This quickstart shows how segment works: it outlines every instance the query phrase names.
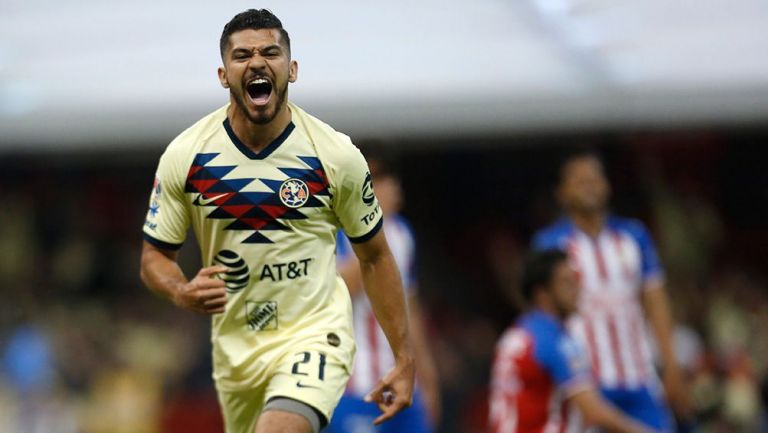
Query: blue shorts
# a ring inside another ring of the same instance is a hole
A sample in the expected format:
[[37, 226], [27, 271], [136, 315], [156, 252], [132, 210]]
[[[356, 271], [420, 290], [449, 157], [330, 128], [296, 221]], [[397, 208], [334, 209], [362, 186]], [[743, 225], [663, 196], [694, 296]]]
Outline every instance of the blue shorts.
[[330, 423], [322, 433], [433, 433], [420, 393], [415, 393], [412, 406], [403, 410], [394, 417], [380, 425], [376, 426], [372, 423], [381, 413], [375, 403], [365, 403], [362, 398], [345, 394], [337, 406]]
[[602, 396], [631, 418], [657, 430], [663, 432], [673, 432], [674, 421], [668, 409], [659, 392], [657, 392], [655, 388], [647, 387], [636, 389], [601, 389]]

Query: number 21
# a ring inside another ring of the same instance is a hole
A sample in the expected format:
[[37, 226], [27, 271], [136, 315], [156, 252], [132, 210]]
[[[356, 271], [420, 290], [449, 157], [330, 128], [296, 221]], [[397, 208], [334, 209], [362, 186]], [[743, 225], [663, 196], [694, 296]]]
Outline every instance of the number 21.
[[[312, 358], [311, 353], [312, 352], [307, 351], [299, 353], [296, 353], [295, 356], [300, 356], [303, 358], [301, 360], [294, 363], [291, 372], [294, 375], [298, 375], [307, 376], [310, 374], [300, 371], [300, 366], [310, 363]], [[319, 357], [318, 370], [318, 377], [320, 380], [324, 380], [326, 360], [326, 354], [318, 352]]]

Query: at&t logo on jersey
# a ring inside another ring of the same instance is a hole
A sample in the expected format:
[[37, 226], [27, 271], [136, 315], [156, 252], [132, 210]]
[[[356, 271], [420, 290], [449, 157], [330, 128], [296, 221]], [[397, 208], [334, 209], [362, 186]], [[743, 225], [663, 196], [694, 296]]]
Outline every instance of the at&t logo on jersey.
[[234, 293], [246, 288], [250, 279], [250, 270], [243, 258], [233, 251], [224, 249], [215, 255], [214, 260], [215, 263], [226, 266], [229, 270], [225, 273], [219, 274], [219, 276], [225, 283], [227, 292]]
[[279, 191], [280, 199], [282, 203], [290, 208], [298, 208], [302, 206], [307, 202], [309, 195], [309, 189], [305, 182], [300, 179], [291, 178], [284, 181], [281, 185]]

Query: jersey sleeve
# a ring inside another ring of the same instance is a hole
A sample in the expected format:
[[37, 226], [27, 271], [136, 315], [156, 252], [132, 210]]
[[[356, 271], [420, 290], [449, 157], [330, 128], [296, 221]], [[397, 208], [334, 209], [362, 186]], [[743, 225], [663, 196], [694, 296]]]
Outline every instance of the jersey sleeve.
[[583, 349], [571, 338], [566, 334], [561, 334], [552, 338], [538, 338], [536, 354], [537, 360], [550, 374], [557, 386], [563, 390], [567, 396], [571, 396], [584, 389], [592, 386], [588, 358]]
[[664, 278], [664, 271], [656, 249], [655, 244], [648, 230], [640, 222], [634, 222], [630, 227], [630, 231], [638, 244], [641, 256], [641, 276], [647, 288], [649, 282], [661, 282]]
[[353, 147], [341, 162], [338, 172], [337, 191], [334, 197], [334, 210], [349, 241], [353, 243], [361, 243], [370, 239], [382, 228], [382, 212], [373, 189], [373, 181], [365, 159], [357, 148]]
[[531, 244], [531, 248], [533, 251], [540, 252], [550, 250], [561, 250], [562, 248], [560, 244], [557, 236], [547, 230], [543, 230], [536, 233], [533, 238]]
[[185, 177], [180, 164], [173, 154], [167, 150], [161, 158], [156, 172], [155, 179], [149, 202], [149, 207], [143, 229], [144, 239], [158, 248], [169, 250], [175, 250], [180, 248], [185, 239], [190, 222], [189, 214], [185, 204], [184, 186], [185, 182]]

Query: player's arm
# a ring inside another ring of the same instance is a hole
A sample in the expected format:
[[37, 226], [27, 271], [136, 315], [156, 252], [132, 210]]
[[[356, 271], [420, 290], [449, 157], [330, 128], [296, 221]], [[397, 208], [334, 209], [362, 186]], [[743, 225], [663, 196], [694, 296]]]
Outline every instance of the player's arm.
[[[408, 307], [410, 323], [410, 334], [415, 361], [416, 369], [426, 407], [429, 413], [430, 418], [435, 426], [441, 418], [441, 401], [438, 374], [436, 366], [427, 342], [426, 333], [422, 318], [420, 305], [417, 296], [413, 295], [408, 298]], [[355, 256], [351, 255], [339, 263], [338, 269], [347, 286], [352, 297], [359, 295], [362, 288], [362, 277], [359, 262]]]
[[[429, 416], [434, 426], [437, 426], [441, 418], [441, 400], [438, 373], [428, 342], [426, 331], [422, 318], [421, 307], [416, 295], [411, 295], [408, 300], [408, 306], [410, 317], [410, 333], [414, 351], [417, 372], [421, 390]], [[410, 293], [417, 293], [413, 289]]]
[[[407, 301], [410, 323], [410, 336], [414, 353], [417, 374], [419, 379], [425, 404], [433, 425], [437, 425], [441, 416], [441, 402], [437, 370], [427, 340], [421, 313], [421, 308], [416, 295], [416, 288], [406, 291], [413, 294], [408, 297]], [[359, 295], [363, 286], [363, 280], [359, 261], [355, 255], [348, 253], [345, 249], [338, 254], [339, 259], [337, 269], [344, 280], [352, 297]], [[339, 242], [346, 242], [345, 246], [350, 244], [341, 233]]]
[[581, 413], [587, 425], [597, 426], [610, 432], [623, 433], [649, 432], [652, 431], [629, 419], [601, 397], [595, 389], [591, 379], [592, 375], [589, 369], [589, 361], [583, 349], [570, 337], [564, 334], [558, 338], [551, 335], [543, 334], [538, 336], [534, 352], [537, 359], [551, 375], [570, 403], [574, 404]]
[[145, 285], [155, 293], [180, 307], [200, 313], [209, 314], [220, 313], [224, 311], [227, 300], [225, 286], [222, 280], [213, 278], [217, 272], [224, 272], [228, 269], [223, 266], [214, 266], [201, 269], [191, 281], [187, 280], [177, 262], [177, 252], [159, 248], [144, 240], [141, 257], [140, 276]]
[[399, 272], [382, 230], [380, 230], [371, 238], [359, 243], [353, 243], [352, 247], [359, 261], [363, 285], [375, 315], [387, 338], [395, 358], [395, 365], [366, 397], [366, 401], [375, 401], [383, 413], [373, 423], [379, 424], [391, 418], [402, 409], [411, 405], [414, 379], [414, 356], [409, 334], [409, 320]]
[[635, 235], [641, 251], [643, 285], [642, 298], [645, 315], [655, 338], [662, 364], [663, 381], [668, 400], [676, 414], [683, 419], [688, 419], [693, 415], [688, 394], [685, 388], [683, 376], [676, 359], [673, 340], [673, 323], [668, 292], [664, 284], [663, 271], [654, 243], [650, 235], [642, 225], [638, 225], [635, 229]]
[[187, 161], [178, 152], [179, 147], [172, 143], [160, 158], [150, 199], [149, 210], [143, 227], [144, 237], [140, 266], [140, 276], [145, 285], [155, 293], [179, 306], [193, 311], [210, 314], [222, 312], [226, 301], [226, 294], [223, 281], [210, 278], [217, 272], [227, 271], [225, 267], [202, 268], [192, 280], [188, 281], [177, 262], [177, 252], [184, 242], [190, 223], [190, 216], [186, 204], [185, 189]]
[[692, 415], [692, 411], [682, 372], [677, 362], [674, 349], [673, 338], [673, 323], [668, 292], [660, 281], [647, 282], [647, 286], [643, 292], [643, 303], [646, 316], [656, 341], [662, 365], [662, 378], [667, 397], [676, 414], [683, 419], [689, 419]]
[[569, 399], [572, 404], [581, 412], [585, 423], [589, 426], [596, 426], [609, 432], [618, 433], [648, 433], [653, 431], [628, 418], [600, 397], [594, 388], [588, 387], [580, 390], [572, 395]]

